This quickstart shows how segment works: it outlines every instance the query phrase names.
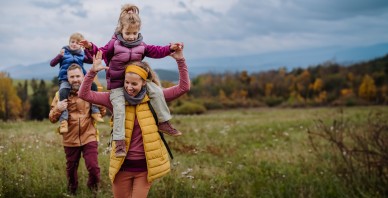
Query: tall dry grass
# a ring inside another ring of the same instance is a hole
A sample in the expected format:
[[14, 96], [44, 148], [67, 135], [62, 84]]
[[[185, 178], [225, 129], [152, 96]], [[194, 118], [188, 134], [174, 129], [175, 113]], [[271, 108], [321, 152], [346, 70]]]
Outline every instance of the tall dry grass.
[[[346, 185], [340, 177], [331, 171], [330, 166], [317, 159], [308, 140], [307, 129], [313, 125], [316, 118], [328, 122], [337, 109], [332, 108], [286, 109], [258, 108], [256, 109], [238, 109], [227, 111], [211, 111], [203, 115], [183, 116], [175, 116], [172, 121], [175, 127], [183, 132], [183, 136], [175, 138], [171, 137], [166, 137], [174, 154], [173, 166], [170, 174], [154, 183], [148, 197], [355, 197], [361, 194]], [[62, 197], [66, 190], [65, 157], [60, 136], [54, 133], [54, 128], [58, 126], [47, 121], [39, 122], [0, 122], [0, 197]], [[107, 124], [99, 124], [100, 133], [99, 162], [101, 169], [101, 185], [98, 197], [112, 197], [111, 186], [107, 173], [108, 163], [108, 157], [105, 153], [109, 139], [110, 128]], [[344, 116], [359, 123], [365, 122], [369, 112], [378, 110], [388, 114], [388, 108], [384, 106], [380, 107], [354, 107], [344, 109]], [[79, 191], [77, 197], [91, 197], [90, 193], [86, 186], [87, 173], [82, 159], [79, 169]], [[360, 193], [365, 197], [372, 197], [376, 195], [366, 190]]]

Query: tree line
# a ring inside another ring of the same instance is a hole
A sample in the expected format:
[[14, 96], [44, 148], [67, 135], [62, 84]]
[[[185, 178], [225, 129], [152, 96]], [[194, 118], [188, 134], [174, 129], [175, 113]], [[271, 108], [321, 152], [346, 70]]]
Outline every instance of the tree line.
[[[203, 74], [193, 78], [190, 92], [180, 99], [170, 104], [172, 111], [180, 113], [195, 113], [202, 112], [208, 109], [223, 109], [239, 107], [281, 106], [286, 107], [297, 107], [343, 105], [348, 106], [355, 105], [388, 104], [388, 53], [386, 56], [365, 62], [361, 62], [350, 65], [344, 65], [334, 62], [327, 62], [305, 68], [296, 68], [289, 71], [284, 67], [275, 70], [253, 73], [245, 71], [232, 73], [226, 72], [221, 74], [209, 73]], [[45, 81], [34, 79], [19, 82], [13, 86], [12, 79], [6, 72], [0, 72], [0, 119], [5, 120], [23, 119], [28, 120], [42, 120], [48, 117], [51, 101], [58, 88], [58, 81], [56, 77], [53, 78], [51, 85], [47, 85]], [[164, 87], [172, 86], [172, 82], [162, 82]]]
[[[49, 102], [51, 102], [50, 98], [54, 95], [55, 91], [55, 87], [47, 86], [45, 80], [39, 80], [35, 79], [22, 81], [18, 82], [16, 86], [12, 84], [13, 79], [10, 78], [8, 74], [4, 72], [0, 72], [0, 119], [5, 120], [3, 121], [10, 120], [22, 119], [27, 120], [42, 120], [48, 117], [49, 111], [50, 111]], [[33, 93], [29, 94], [29, 89], [31, 89]]]
[[243, 107], [268, 106], [297, 107], [322, 106], [345, 105], [343, 106], [362, 105], [369, 105], [388, 104], [388, 54], [383, 57], [378, 58], [368, 61], [355, 63], [350, 65], [342, 65], [338, 63], [330, 61], [317, 65], [304, 68], [295, 68], [289, 71], [284, 67], [275, 70], [253, 73], [250, 74], [246, 71], [231, 73], [230, 72], [221, 74], [209, 73], [198, 76], [192, 80], [192, 87], [188, 95], [189, 100], [195, 103], [200, 104], [208, 109]]

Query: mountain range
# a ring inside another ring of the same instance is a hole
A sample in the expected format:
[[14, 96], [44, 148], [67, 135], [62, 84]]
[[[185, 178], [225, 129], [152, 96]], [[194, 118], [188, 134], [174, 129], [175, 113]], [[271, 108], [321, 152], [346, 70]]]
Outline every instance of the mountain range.
[[[357, 62], [366, 61], [383, 56], [388, 53], [388, 42], [367, 46], [349, 47], [347, 48], [334, 46], [330, 47], [310, 49], [306, 50], [300, 50], [277, 52], [237, 56], [231, 56], [208, 58], [187, 59], [190, 76], [194, 77], [200, 74], [210, 72], [214, 73], [235, 72], [244, 70], [250, 73], [264, 71], [283, 67], [290, 69], [297, 67], [303, 67], [313, 66], [327, 61], [331, 61], [346, 65]], [[49, 60], [44, 62], [27, 65], [18, 65], [9, 67], [1, 70], [9, 73], [12, 79], [43, 79], [48, 80], [57, 76], [58, 71], [58, 67], [49, 67]], [[162, 80], [174, 81], [178, 81], [178, 72], [176, 68], [176, 63], [170, 58], [165, 58], [156, 60], [148, 59], [147, 60], [157, 73]], [[105, 72], [99, 72], [99, 78], [105, 79]], [[91, 65], [85, 64], [85, 69], [89, 70]]]

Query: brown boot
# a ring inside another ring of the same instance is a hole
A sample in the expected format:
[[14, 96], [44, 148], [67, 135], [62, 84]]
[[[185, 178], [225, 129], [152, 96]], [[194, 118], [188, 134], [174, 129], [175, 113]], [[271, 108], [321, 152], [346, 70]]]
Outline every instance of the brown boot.
[[68, 121], [66, 120], [62, 120], [60, 123], [60, 127], [59, 132], [62, 133], [67, 133], [68, 131]]
[[178, 136], [182, 135], [182, 133], [174, 128], [172, 126], [169, 122], [170, 121], [165, 121], [167, 122], [162, 122], [158, 124], [158, 129], [159, 131], [167, 134], [171, 136]]
[[103, 121], [102, 117], [100, 113], [96, 113], [91, 115], [93, 119], [97, 121], [98, 122], [104, 122], [104, 119]]
[[116, 144], [115, 153], [115, 157], [117, 158], [121, 158], [126, 156], [125, 144], [125, 140], [114, 140]]

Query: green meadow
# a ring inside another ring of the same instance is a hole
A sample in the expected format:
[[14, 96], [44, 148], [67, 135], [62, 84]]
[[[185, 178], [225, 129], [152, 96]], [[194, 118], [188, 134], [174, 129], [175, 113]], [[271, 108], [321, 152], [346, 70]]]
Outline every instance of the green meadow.
[[[347, 182], [330, 168], [332, 163], [330, 156], [323, 160], [317, 157], [308, 140], [308, 129], [313, 127], [316, 120], [320, 119], [325, 123], [330, 124], [335, 116], [339, 114], [339, 108], [304, 108], [298, 109], [284, 108], [256, 108], [252, 109], [243, 109], [211, 111], [201, 115], [176, 115], [173, 119], [174, 126], [183, 132], [183, 136], [177, 137], [166, 137], [174, 156], [171, 173], [167, 176], [154, 182], [148, 197], [196, 197], [200, 198], [213, 197], [315, 197], [385, 197], [379, 192], [372, 188], [356, 188], [362, 186], [362, 181], [355, 180], [351, 183]], [[54, 132], [58, 124], [52, 124], [46, 120], [41, 122], [30, 121], [22, 122], [0, 122], [0, 197], [63, 197], [66, 192], [65, 154], [61, 142], [61, 136]], [[99, 160], [101, 171], [101, 183], [98, 197], [112, 197], [111, 186], [108, 176], [108, 145], [110, 134], [110, 128], [107, 122], [98, 125], [100, 133]], [[379, 112], [388, 118], [388, 106], [369, 106], [343, 108], [343, 117], [356, 126], [363, 126], [371, 112]], [[92, 197], [86, 186], [87, 172], [82, 158], [79, 169], [79, 188], [77, 197]]]

